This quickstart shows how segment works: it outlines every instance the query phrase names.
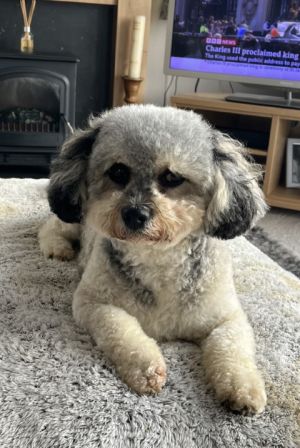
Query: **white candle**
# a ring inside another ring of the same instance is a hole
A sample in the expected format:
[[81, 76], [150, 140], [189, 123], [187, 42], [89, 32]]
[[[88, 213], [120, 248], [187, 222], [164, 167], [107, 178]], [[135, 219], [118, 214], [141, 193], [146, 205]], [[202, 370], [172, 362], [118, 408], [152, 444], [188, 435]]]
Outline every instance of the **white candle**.
[[145, 28], [145, 16], [136, 16], [133, 23], [132, 42], [131, 52], [129, 62], [129, 69], [128, 74], [129, 78], [137, 79], [141, 77], [141, 69], [143, 53], [143, 49]]

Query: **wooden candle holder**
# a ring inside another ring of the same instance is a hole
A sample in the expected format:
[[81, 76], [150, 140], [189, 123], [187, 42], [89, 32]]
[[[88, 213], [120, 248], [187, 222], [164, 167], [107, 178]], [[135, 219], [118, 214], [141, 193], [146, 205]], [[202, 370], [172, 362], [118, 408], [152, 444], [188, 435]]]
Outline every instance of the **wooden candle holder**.
[[124, 83], [125, 96], [124, 101], [128, 104], [134, 104], [138, 103], [139, 97], [139, 93], [140, 85], [144, 78], [134, 79], [127, 76], [123, 76], [122, 78]]

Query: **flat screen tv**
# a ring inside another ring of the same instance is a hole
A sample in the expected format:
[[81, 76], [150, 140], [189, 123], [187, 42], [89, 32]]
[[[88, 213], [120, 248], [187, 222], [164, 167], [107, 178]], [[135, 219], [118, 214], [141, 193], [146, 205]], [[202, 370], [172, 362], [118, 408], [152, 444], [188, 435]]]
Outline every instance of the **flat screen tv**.
[[[292, 101], [291, 92], [300, 89], [300, 1], [277, 0], [170, 0], [165, 61], [165, 73], [178, 76], [191, 76], [199, 78], [209, 78], [234, 82], [283, 87], [289, 95], [286, 103], [273, 99], [274, 105], [295, 107], [299, 108], [299, 101]], [[241, 101], [258, 102], [259, 98], [246, 96]], [[261, 98], [261, 102], [265, 102], [267, 98]]]

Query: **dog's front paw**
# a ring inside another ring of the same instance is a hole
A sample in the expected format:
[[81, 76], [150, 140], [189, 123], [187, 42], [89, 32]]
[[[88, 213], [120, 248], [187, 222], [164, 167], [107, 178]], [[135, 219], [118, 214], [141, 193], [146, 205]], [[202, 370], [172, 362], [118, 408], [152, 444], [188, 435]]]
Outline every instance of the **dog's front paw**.
[[150, 362], [141, 366], [137, 365], [132, 365], [127, 368], [125, 373], [124, 370], [121, 374], [124, 380], [128, 386], [136, 392], [140, 394], [150, 393], [154, 394], [160, 392], [165, 384], [166, 380], [166, 366], [163, 358], [161, 356], [161, 360]]
[[254, 414], [263, 412], [264, 408], [265, 408], [267, 399], [264, 384], [259, 374], [254, 374], [250, 377], [246, 376], [236, 377], [232, 377], [228, 383], [224, 386], [224, 383], [217, 391], [217, 395], [220, 400], [228, 405], [231, 410], [240, 412], [244, 414]]
[[55, 258], [62, 261], [66, 261], [71, 260], [76, 257], [77, 253], [75, 246], [75, 243], [80, 239], [80, 226], [77, 224], [70, 224], [60, 221], [56, 216], [52, 216], [39, 230], [38, 236], [41, 251], [46, 258]]
[[46, 258], [53, 258], [57, 259], [61, 261], [69, 261], [75, 258], [77, 252], [74, 250], [71, 242], [65, 239], [61, 238], [57, 238], [50, 240], [44, 240], [40, 239], [40, 247], [42, 252]]

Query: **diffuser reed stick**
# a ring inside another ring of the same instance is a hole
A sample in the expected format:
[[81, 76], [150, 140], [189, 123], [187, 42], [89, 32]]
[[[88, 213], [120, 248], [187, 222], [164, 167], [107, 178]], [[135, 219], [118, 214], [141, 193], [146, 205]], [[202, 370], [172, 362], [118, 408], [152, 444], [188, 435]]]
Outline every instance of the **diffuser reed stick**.
[[21, 51], [24, 52], [28, 53], [32, 53], [34, 48], [34, 43], [33, 36], [31, 32], [31, 25], [36, 5], [36, 0], [31, 0], [31, 4], [29, 12], [29, 15], [27, 12], [26, 0], [20, 0], [20, 4], [23, 18], [24, 26], [24, 33], [21, 39]]

